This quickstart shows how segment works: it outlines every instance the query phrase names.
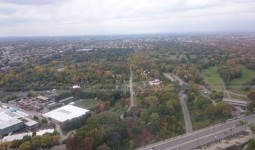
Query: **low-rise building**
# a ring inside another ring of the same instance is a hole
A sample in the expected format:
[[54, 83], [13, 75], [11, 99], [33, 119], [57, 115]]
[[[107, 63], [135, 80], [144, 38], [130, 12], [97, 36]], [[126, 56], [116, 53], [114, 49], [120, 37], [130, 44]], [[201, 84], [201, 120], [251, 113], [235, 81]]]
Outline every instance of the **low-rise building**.
[[51, 119], [56, 122], [59, 123], [61, 123], [67, 120], [77, 117], [79, 117], [89, 112], [89, 110], [81, 108], [71, 105], [67, 105], [62, 107], [61, 107], [54, 110], [46, 113], [42, 115], [43, 117]]
[[70, 97], [59, 101], [59, 103], [62, 103], [66, 105], [74, 101], [74, 97]]
[[25, 127], [30, 130], [30, 129], [34, 129], [34, 128], [38, 127], [38, 122], [37, 122], [33, 120], [28, 118], [26, 113], [20, 111], [13, 108], [9, 108], [5, 109], [4, 108], [0, 108], [0, 134], [2, 135], [6, 135], [8, 134], [24, 128]]
[[79, 89], [81, 87], [78, 85], [73, 85], [72, 89]]
[[149, 85], [152, 86], [156, 86], [160, 85], [160, 80], [158, 79], [156, 79], [152, 81], [149, 81]]
[[42, 96], [38, 96], [36, 97], [39, 102], [45, 102], [49, 101], [49, 98]]
[[24, 124], [21, 120], [14, 118], [11, 119], [7, 121], [3, 121], [5, 122], [0, 123], [0, 134], [2, 135], [6, 135], [13, 132], [21, 129], [24, 128]]
[[[7, 136], [3, 137], [2, 143], [3, 142], [10, 142], [16, 140], [22, 140], [24, 136], [32, 136], [33, 133], [31, 132], [27, 132], [29, 133], [23, 133]], [[36, 132], [37, 137], [38, 136], [41, 136], [46, 133], [53, 133], [54, 131], [54, 129], [44, 129], [46, 130], [41, 130]]]
[[39, 123], [31, 119], [27, 118], [22, 118], [22, 122], [24, 123], [26, 129], [31, 130], [33, 130], [39, 127]]
[[47, 109], [50, 110], [52, 110], [59, 107], [63, 105], [62, 103], [56, 102], [58, 103], [55, 102], [53, 103], [51, 103], [47, 105]]

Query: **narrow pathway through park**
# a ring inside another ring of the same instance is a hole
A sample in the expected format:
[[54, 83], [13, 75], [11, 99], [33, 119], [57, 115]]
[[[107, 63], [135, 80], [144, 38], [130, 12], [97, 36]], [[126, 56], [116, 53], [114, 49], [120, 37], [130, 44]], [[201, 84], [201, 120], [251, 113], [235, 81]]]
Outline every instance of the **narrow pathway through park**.
[[[192, 132], [193, 131], [192, 126], [192, 125], [189, 112], [188, 108], [185, 101], [186, 95], [185, 93], [184, 95], [184, 90], [181, 90], [179, 93], [179, 97], [182, 108], [183, 116], [184, 114], [185, 127], [186, 133]], [[168, 79], [172, 81], [175, 80], [179, 82], [180, 84], [180, 85], [184, 86], [187, 84], [177, 76], [169, 74], [170, 73], [164, 73], [164, 76]]]
[[227, 95], [229, 98], [230, 100], [231, 98], [228, 91], [226, 89], [224, 83], [221, 78], [219, 74], [218, 75], [218, 76], [223, 87], [224, 91]]
[[186, 95], [185, 93], [184, 95], [184, 90], [182, 90], [179, 94], [180, 104], [181, 102], [182, 108], [182, 109], [184, 117], [185, 125], [186, 133], [192, 132], [193, 131], [192, 126], [192, 125], [189, 112], [188, 108], [185, 101]]
[[130, 78], [129, 82], [130, 92], [130, 105], [128, 109], [128, 112], [131, 108], [132, 107], [136, 106], [135, 105], [134, 99], [133, 86], [133, 72], [130, 66]]

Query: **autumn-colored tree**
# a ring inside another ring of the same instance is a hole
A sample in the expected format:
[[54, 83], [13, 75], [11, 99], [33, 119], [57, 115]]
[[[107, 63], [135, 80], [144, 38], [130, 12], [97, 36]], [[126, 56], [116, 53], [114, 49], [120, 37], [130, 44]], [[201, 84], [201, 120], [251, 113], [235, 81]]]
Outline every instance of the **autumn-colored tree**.
[[31, 146], [32, 148], [36, 148], [40, 147], [41, 143], [41, 136], [33, 136], [31, 140]]
[[54, 143], [58, 143], [59, 141], [59, 137], [60, 139], [59, 135], [54, 135], [52, 136], [52, 140]]
[[102, 113], [105, 109], [105, 104], [103, 103], [102, 102], [99, 106], [99, 109]]
[[78, 142], [77, 138], [75, 137], [77, 136], [72, 135], [67, 139], [66, 148], [68, 150], [75, 150], [77, 146]]
[[29, 141], [25, 141], [27, 142], [22, 143], [19, 147], [20, 150], [30, 150], [31, 146], [31, 142]]
[[101, 76], [102, 74], [102, 70], [101, 72], [98, 68], [95, 72], [96, 76]]
[[98, 145], [97, 150], [110, 150], [111, 148], [105, 144], [103, 144], [99, 146]]
[[255, 101], [255, 90], [252, 90], [252, 92], [251, 90], [247, 96], [251, 101], [250, 106], [249, 104], [248, 109], [251, 113], [252, 112], [254, 111]]
[[4, 143], [0, 143], [0, 149], [2, 150], [3, 148], [3, 150], [7, 149], [11, 146], [11, 142], [2, 142]]
[[255, 90], [252, 90], [252, 92], [251, 90], [247, 96], [253, 103], [255, 100]]
[[83, 149], [88, 150], [92, 150], [93, 146], [94, 139], [90, 137], [86, 137], [84, 140], [84, 142], [85, 148]]
[[130, 105], [130, 98], [126, 98], [124, 101], [125, 105], [128, 106]]
[[47, 147], [51, 146], [52, 142], [52, 139], [50, 135], [48, 134], [46, 134], [42, 136], [41, 141], [41, 146], [43, 147]]

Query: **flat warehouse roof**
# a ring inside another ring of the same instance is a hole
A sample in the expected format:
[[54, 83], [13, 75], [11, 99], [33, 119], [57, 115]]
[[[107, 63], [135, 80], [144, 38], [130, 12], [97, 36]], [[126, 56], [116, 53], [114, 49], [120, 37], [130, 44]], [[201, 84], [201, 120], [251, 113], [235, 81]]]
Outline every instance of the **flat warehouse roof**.
[[[22, 140], [24, 136], [32, 136], [32, 132], [27, 132], [29, 133], [24, 133], [12, 135], [3, 137], [3, 141], [2, 139], [3, 142], [8, 142], [16, 140]], [[41, 130], [37, 132], [36, 133], [37, 136], [41, 136], [46, 133], [53, 133], [54, 131], [54, 129], [44, 129], [46, 130]]]
[[[4, 109], [0, 108], [0, 123], [9, 122], [7, 121], [11, 120], [24, 117], [21, 113], [15, 112], [13, 112], [9, 109]], [[23, 114], [25, 114], [24, 112]]]
[[19, 140], [23, 139], [24, 136], [32, 136], [32, 132], [28, 132], [30, 133], [23, 133], [15, 135], [7, 136], [6, 135], [3, 139], [4, 142], [14, 141], [15, 140]]
[[72, 105], [68, 105], [61, 107], [52, 111], [48, 112], [42, 115], [44, 116], [44, 117], [53, 119], [60, 122], [63, 122], [70, 119], [81, 116], [87, 113], [88, 111], [89, 113], [89, 110], [80, 108]]
[[13, 125], [15, 125], [23, 122], [18, 119], [14, 118], [13, 119], [3, 122], [0, 123], [0, 129], [4, 129]]

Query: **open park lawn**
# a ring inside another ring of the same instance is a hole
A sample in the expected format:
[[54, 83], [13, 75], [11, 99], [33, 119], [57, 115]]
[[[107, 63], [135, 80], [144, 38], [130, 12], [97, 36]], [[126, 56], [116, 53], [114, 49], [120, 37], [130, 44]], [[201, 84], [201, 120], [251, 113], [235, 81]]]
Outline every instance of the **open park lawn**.
[[210, 67], [206, 69], [202, 70], [202, 74], [204, 78], [205, 82], [211, 89], [218, 90], [222, 90], [222, 91], [224, 90], [220, 81], [217, 70], [219, 68], [216, 66], [212, 67]]

